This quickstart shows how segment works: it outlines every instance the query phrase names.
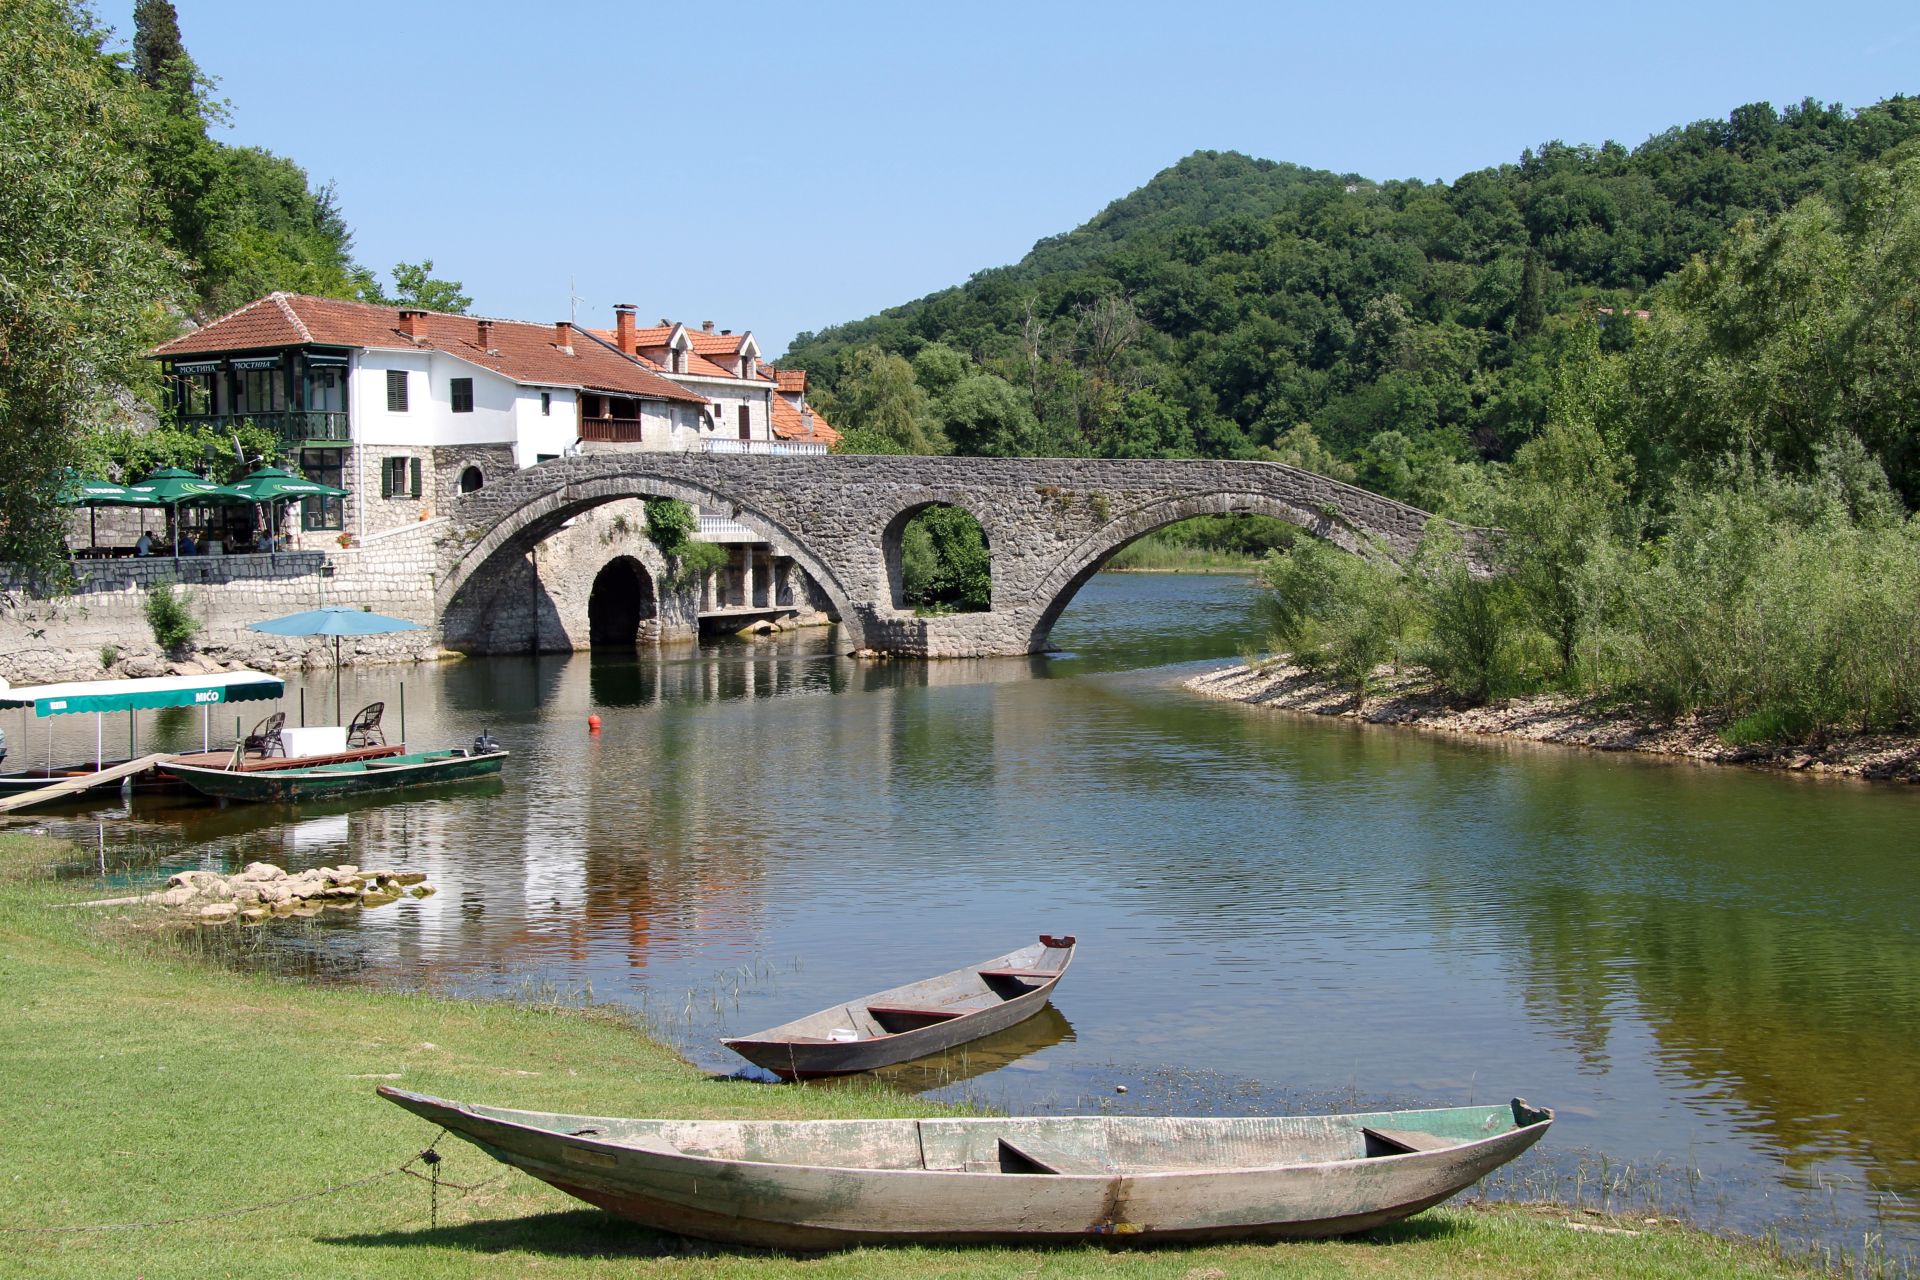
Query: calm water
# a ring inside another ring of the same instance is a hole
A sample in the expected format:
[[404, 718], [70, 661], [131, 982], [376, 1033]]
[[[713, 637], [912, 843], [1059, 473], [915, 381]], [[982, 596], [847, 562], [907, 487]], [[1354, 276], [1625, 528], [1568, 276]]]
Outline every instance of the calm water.
[[[1084, 946], [1049, 1015], [999, 1041], [898, 1077], [901, 1085], [1021, 1110], [1249, 1111], [1462, 1102], [1520, 1095], [1557, 1108], [1561, 1122], [1519, 1180], [1568, 1194], [1602, 1176], [1645, 1188], [1713, 1225], [1798, 1225], [1844, 1244], [1879, 1229], [1901, 1250], [1920, 1242], [1920, 793], [1375, 729], [1198, 701], [1173, 686], [1199, 662], [1228, 658], [1261, 634], [1249, 587], [1235, 578], [1102, 576], [1085, 589], [1054, 635], [1066, 652], [1047, 659], [867, 666], [834, 656], [823, 632], [644, 658], [497, 659], [347, 674], [348, 707], [405, 687], [412, 741], [463, 742], [485, 726], [516, 751], [503, 784], [335, 810], [194, 809], [143, 800], [104, 830], [122, 852], [131, 840], [160, 868], [344, 861], [427, 870], [439, 896], [266, 935], [273, 962], [325, 974], [473, 992], [551, 992], [640, 1008], [703, 1068], [737, 1070], [715, 1037], [777, 1023], [838, 999], [984, 958], [1048, 931], [1077, 933]], [[199, 745], [197, 713], [143, 724], [144, 745]], [[8, 721], [19, 756], [37, 755], [45, 725]], [[55, 745], [92, 749], [91, 723], [62, 724]], [[326, 677], [314, 677], [309, 707], [331, 701]], [[91, 842], [92, 821], [51, 824]]]

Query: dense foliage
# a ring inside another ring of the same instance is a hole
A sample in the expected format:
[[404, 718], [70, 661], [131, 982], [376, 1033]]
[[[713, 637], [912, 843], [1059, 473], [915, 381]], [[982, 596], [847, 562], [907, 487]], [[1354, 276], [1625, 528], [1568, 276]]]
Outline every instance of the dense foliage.
[[142, 172], [124, 142], [140, 130], [138, 114], [100, 50], [102, 33], [59, 0], [17, 0], [0, 7], [0, 221], [0, 477], [0, 560], [52, 569], [66, 554], [56, 499], [79, 458], [81, 437], [112, 406], [115, 389], [140, 379], [140, 353], [162, 323], [160, 308], [170, 299], [171, 262], [144, 222]]
[[906, 603], [923, 613], [940, 613], [985, 611], [991, 607], [990, 553], [982, 527], [974, 516], [958, 507], [938, 503], [918, 513], [903, 527], [901, 541], [901, 589]]

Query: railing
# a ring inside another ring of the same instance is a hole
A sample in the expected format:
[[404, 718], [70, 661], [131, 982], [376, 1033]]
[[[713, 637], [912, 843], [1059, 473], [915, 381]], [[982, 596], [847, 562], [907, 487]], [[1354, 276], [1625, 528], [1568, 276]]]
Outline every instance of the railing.
[[753, 439], [747, 440], [724, 437], [701, 437], [700, 448], [702, 452], [721, 454], [746, 454], [780, 456], [807, 455], [825, 455], [829, 450], [823, 442], [813, 442]]
[[639, 419], [592, 417], [582, 417], [579, 422], [578, 436], [583, 441], [615, 443], [643, 443], [643, 421]]
[[698, 528], [694, 535], [697, 540], [716, 543], [733, 542], [759, 542], [763, 539], [747, 527], [729, 518], [702, 513], [698, 519]]
[[191, 424], [211, 426], [223, 430], [234, 428], [248, 422], [273, 431], [283, 445], [297, 445], [307, 441], [347, 442], [351, 440], [349, 416], [346, 411], [288, 410], [225, 415], [188, 415], [183, 420]]

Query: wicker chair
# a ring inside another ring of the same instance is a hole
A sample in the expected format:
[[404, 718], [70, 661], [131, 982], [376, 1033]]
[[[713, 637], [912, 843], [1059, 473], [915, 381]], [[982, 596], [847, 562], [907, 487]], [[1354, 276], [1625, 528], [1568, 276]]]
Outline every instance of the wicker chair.
[[262, 756], [285, 755], [285, 748], [280, 736], [286, 717], [285, 712], [277, 712], [261, 720], [243, 740], [243, 752]]
[[387, 745], [380, 725], [384, 710], [384, 702], [375, 702], [362, 708], [357, 712], [348, 726], [347, 745], [351, 748]]

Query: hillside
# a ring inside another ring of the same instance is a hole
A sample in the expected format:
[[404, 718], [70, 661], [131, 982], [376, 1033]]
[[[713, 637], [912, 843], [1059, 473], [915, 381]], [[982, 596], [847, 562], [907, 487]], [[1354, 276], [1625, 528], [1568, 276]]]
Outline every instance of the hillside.
[[[1659, 134], [1634, 148], [1551, 143], [1448, 184], [1361, 180], [1228, 153], [1197, 151], [1072, 231], [1039, 242], [1022, 261], [876, 315], [798, 337], [782, 362], [807, 368], [830, 412], [861, 425], [883, 354], [914, 361], [928, 438], [962, 451], [1241, 456], [1324, 447], [1391, 492], [1395, 476], [1451, 462], [1506, 457], [1545, 422], [1553, 369], [1571, 331], [1646, 308], [1651, 291], [1697, 255], [1714, 252], [1743, 220], [1776, 218], [1812, 196], [1844, 208], [1873, 167], [1915, 153], [1920, 101], [1900, 96], [1859, 111], [1809, 100], [1778, 112], [1764, 102]], [[1637, 326], [1622, 321], [1602, 328], [1603, 346], [1624, 350]], [[973, 385], [964, 405], [939, 405], [962, 381]]]

